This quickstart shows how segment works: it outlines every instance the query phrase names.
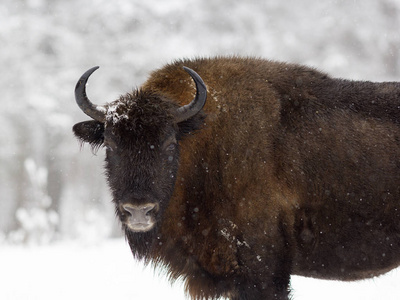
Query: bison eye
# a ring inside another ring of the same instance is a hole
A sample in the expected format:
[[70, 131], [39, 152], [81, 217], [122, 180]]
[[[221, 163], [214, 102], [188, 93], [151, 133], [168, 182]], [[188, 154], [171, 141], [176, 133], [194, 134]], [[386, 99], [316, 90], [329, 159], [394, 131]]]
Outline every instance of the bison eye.
[[168, 144], [164, 151], [165, 151], [164, 154], [167, 159], [169, 163], [173, 162], [176, 156], [176, 151], [175, 151], [177, 148], [177, 144], [175, 143], [170, 143], [172, 144]]
[[168, 145], [165, 149], [166, 151], [170, 152], [175, 150], [176, 148], [176, 144], [174, 143], [172, 143]]

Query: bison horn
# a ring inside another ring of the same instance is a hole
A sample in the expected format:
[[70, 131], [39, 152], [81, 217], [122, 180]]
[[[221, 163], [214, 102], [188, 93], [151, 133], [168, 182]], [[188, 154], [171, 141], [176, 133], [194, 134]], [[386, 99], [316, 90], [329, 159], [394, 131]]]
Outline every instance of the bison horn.
[[80, 78], [76, 85], [75, 90], [75, 98], [78, 105], [84, 113], [95, 120], [104, 123], [106, 116], [106, 109], [102, 106], [94, 105], [88, 98], [86, 94], [86, 84], [90, 75], [100, 67], [97, 66], [90, 69], [83, 74]]
[[178, 108], [175, 115], [175, 119], [176, 123], [181, 122], [190, 118], [197, 114], [203, 107], [205, 104], [207, 96], [207, 89], [202, 79], [196, 72], [189, 68], [183, 67], [186, 72], [192, 77], [195, 83], [196, 87], [196, 95], [194, 99], [188, 104]]

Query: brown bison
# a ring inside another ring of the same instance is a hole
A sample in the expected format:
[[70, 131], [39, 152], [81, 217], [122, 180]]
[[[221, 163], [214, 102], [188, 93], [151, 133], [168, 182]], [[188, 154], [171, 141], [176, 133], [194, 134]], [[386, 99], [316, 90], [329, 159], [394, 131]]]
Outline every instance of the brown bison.
[[184, 278], [188, 294], [194, 299], [215, 299], [222, 296], [232, 299], [288, 299], [290, 274], [328, 279], [353, 280], [371, 277], [384, 273], [400, 264], [400, 83], [378, 83], [337, 79], [308, 67], [253, 58], [215, 58], [177, 61], [154, 72], [141, 88], [103, 106], [92, 104], [86, 95], [85, 84], [96, 67], [86, 72], [77, 83], [75, 95], [79, 107], [94, 120], [76, 124], [73, 129], [76, 136], [96, 148], [106, 147], [106, 173], [118, 214], [134, 256], [167, 269], [171, 279]]

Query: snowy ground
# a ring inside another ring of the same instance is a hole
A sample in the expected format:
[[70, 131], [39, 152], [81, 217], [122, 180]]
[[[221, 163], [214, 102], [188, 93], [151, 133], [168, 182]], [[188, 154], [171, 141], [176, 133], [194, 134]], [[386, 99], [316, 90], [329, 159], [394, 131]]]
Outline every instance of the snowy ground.
[[[12, 300], [29, 299], [51, 300], [58, 299], [116, 299], [120, 300], [129, 299], [172, 299], [176, 300], [185, 299], [182, 284], [170, 285], [163, 276], [157, 276], [151, 268], [145, 269], [139, 264], [134, 262], [128, 247], [123, 239], [105, 241], [96, 245], [84, 245], [71, 242], [39, 247], [35, 246], [28, 247], [0, 245], [0, 299], [8, 299]], [[347, 283], [315, 280], [298, 277], [292, 279], [295, 300], [331, 299], [372, 300], [384, 299], [389, 300], [400, 299], [400, 273], [398, 269], [380, 278], [354, 283]]]

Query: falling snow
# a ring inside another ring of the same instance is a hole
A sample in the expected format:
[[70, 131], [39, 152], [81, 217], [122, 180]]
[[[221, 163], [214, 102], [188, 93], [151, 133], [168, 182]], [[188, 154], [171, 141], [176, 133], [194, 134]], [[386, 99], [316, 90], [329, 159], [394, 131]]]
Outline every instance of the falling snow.
[[[103, 174], [104, 153], [100, 150], [91, 152], [85, 147], [82, 152], [71, 132], [73, 124], [88, 119], [77, 107], [72, 95], [77, 78], [88, 68], [98, 64], [102, 66], [87, 87], [89, 97], [99, 104], [108, 103], [141, 84], [152, 70], [175, 59], [189, 57], [240, 54], [307, 64], [339, 77], [370, 80], [400, 80], [400, 0], [331, 1], [297, 0], [248, 1], [178, 0], [167, 1], [149, 0], [86, 1], [84, 5], [79, 0], [63, 1], [35, 0], [3, 0], [0, 9], [0, 52], [2, 104], [0, 137], [3, 142], [0, 148], [0, 280], [4, 283], [0, 291], [0, 299], [170, 299], [184, 299], [183, 284], [171, 286], [151, 271], [134, 262], [127, 246], [122, 239], [109, 239], [121, 236]], [[353, 283], [323, 281], [293, 276], [294, 300], [315, 299], [390, 300], [398, 299], [400, 292], [398, 269], [379, 278]], [[250, 247], [245, 241], [238, 241], [233, 235], [237, 225], [228, 223], [221, 233], [222, 238], [243, 247]], [[128, 117], [118, 114], [114, 105], [107, 110], [107, 118], [114, 124]], [[218, 92], [211, 89], [210, 94], [218, 102]], [[255, 259], [262, 263], [262, 258], [256, 255]], [[228, 111], [221, 104], [221, 111]]]

